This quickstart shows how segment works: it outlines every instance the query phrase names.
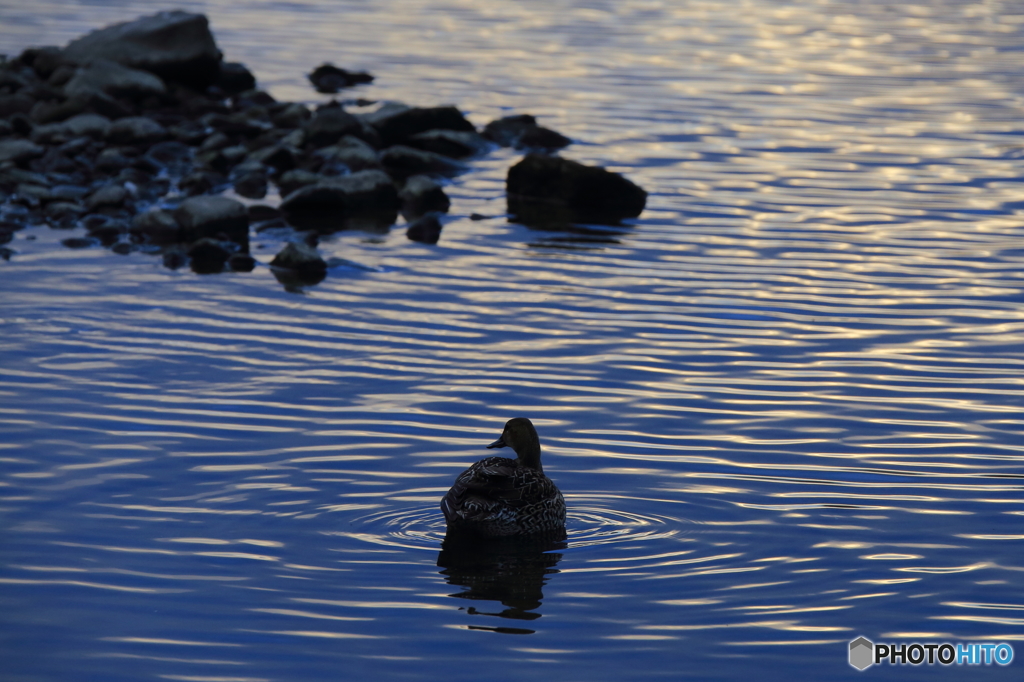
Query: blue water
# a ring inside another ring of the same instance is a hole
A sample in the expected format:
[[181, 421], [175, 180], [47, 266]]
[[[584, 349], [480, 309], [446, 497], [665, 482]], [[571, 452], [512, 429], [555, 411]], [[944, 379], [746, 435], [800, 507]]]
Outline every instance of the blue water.
[[[1024, 25], [1013, 3], [777, 2], [241, 2], [178, 2], [207, 14], [226, 58], [246, 63], [278, 99], [320, 102], [302, 75], [324, 60], [377, 75], [358, 96], [423, 104], [456, 103], [478, 126], [507, 113], [529, 113], [577, 141], [563, 155], [620, 171], [651, 192], [646, 212], [623, 228], [545, 233], [505, 221], [504, 178], [517, 153], [501, 149], [477, 160], [447, 187], [453, 206], [436, 247], [409, 242], [400, 224], [385, 236], [342, 232], [320, 243], [322, 255], [348, 260], [316, 287], [287, 292], [265, 267], [287, 236], [254, 233], [255, 272], [208, 276], [166, 269], [152, 256], [59, 246], [72, 232], [33, 227], [16, 234], [11, 261], [0, 263], [0, 649], [4, 680], [117, 680], [557, 679], [1020, 679], [1024, 656], [1023, 418], [1024, 396], [1024, 135], [1019, 55]], [[444, 523], [436, 504], [459, 471], [480, 457], [512, 416], [530, 416], [541, 434], [545, 467], [570, 505], [565, 546], [441, 554]], [[163, 8], [145, 2], [45, 2], [0, 8], [0, 52], [64, 42], [95, 27]], [[1009, 666], [851, 668], [847, 643], [861, 635], [877, 642], [1008, 642], [1018, 650]]]

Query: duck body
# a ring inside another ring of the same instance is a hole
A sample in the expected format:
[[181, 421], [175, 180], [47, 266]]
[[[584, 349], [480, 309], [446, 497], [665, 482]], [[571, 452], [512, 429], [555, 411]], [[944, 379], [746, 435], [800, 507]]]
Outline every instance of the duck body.
[[553, 481], [544, 474], [540, 462], [539, 440], [531, 422], [523, 417], [508, 421], [501, 437], [488, 448], [511, 446], [517, 453], [517, 458], [489, 457], [477, 462], [460, 474], [440, 504], [450, 532], [487, 537], [502, 537], [564, 533], [566, 512], [563, 496]]

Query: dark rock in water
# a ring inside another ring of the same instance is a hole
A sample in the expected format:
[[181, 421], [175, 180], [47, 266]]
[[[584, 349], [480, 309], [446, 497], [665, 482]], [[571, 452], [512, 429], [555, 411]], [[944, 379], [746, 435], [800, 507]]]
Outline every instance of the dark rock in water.
[[168, 130], [153, 119], [142, 116], [133, 116], [118, 119], [112, 124], [107, 135], [108, 140], [116, 144], [150, 144], [165, 139], [168, 135]]
[[477, 154], [487, 150], [488, 142], [480, 135], [475, 132], [446, 130], [431, 130], [409, 137], [405, 144], [411, 147], [444, 155], [453, 158], [460, 158]]
[[215, 187], [226, 181], [222, 175], [213, 171], [197, 170], [183, 177], [178, 183], [178, 188], [184, 193], [189, 196], [196, 196], [204, 194], [210, 191]]
[[162, 256], [163, 265], [169, 269], [175, 270], [186, 264], [188, 260], [185, 250], [181, 245], [175, 245], [164, 252]]
[[522, 134], [512, 145], [518, 149], [538, 149], [553, 150], [565, 147], [572, 143], [571, 139], [553, 130], [543, 127], [538, 126], [525, 130]]
[[409, 240], [432, 245], [437, 243], [442, 227], [437, 214], [433, 213], [428, 213], [409, 224], [406, 235]]
[[313, 229], [331, 231], [348, 227], [346, 220], [357, 214], [373, 214], [372, 224], [379, 225], [388, 220], [392, 223], [397, 216], [398, 202], [397, 190], [387, 175], [380, 171], [369, 170], [338, 178], [329, 178], [299, 189], [288, 195], [280, 206], [289, 223], [301, 229]]
[[96, 169], [106, 173], [114, 174], [131, 164], [131, 160], [122, 154], [116, 148], [109, 148], [104, 150], [96, 157], [95, 164]]
[[127, 66], [152, 72], [166, 80], [177, 81], [193, 87], [202, 88], [217, 82], [220, 72], [221, 54], [210, 31], [207, 18], [203, 15], [171, 10], [94, 31], [69, 43], [63, 51], [63, 59], [83, 64], [99, 58], [111, 60]]
[[50, 78], [55, 71], [60, 67], [66, 65], [66, 61], [60, 48], [56, 46], [46, 46], [35, 48], [29, 48], [22, 53], [20, 60], [32, 68], [40, 79], [46, 80]]
[[442, 185], [430, 177], [423, 175], [414, 175], [408, 179], [399, 194], [402, 215], [408, 220], [413, 220], [429, 212], [437, 212], [446, 213], [450, 207], [450, 200], [443, 190]]
[[394, 145], [384, 150], [380, 156], [380, 161], [387, 172], [395, 178], [404, 178], [417, 174], [455, 175], [465, 170], [465, 166], [451, 158], [433, 152], [425, 151], [402, 145]]
[[256, 204], [247, 207], [248, 216], [250, 223], [263, 222], [280, 218], [281, 214], [280, 210], [274, 207], [266, 205]]
[[99, 241], [96, 239], [88, 237], [69, 237], [61, 241], [62, 245], [68, 248], [76, 249], [87, 248], [99, 245]]
[[231, 255], [230, 251], [216, 239], [202, 238], [197, 241], [188, 249], [187, 254], [190, 259], [192, 270], [199, 274], [208, 274], [221, 272]]
[[125, 232], [125, 224], [118, 222], [114, 222], [89, 230], [89, 236], [99, 240], [102, 245], [108, 247], [112, 246], [119, 242], [120, 238]]
[[311, 117], [311, 113], [307, 107], [300, 103], [280, 103], [270, 109], [270, 113], [272, 124], [279, 128], [295, 129], [300, 127], [306, 123]]
[[59, 123], [53, 123], [35, 126], [31, 134], [33, 142], [44, 144], [52, 144], [66, 142], [81, 137], [89, 137], [98, 139], [105, 138], [111, 127], [111, 121], [107, 117], [92, 113], [79, 114]]
[[252, 199], [261, 199], [266, 196], [268, 188], [268, 181], [266, 173], [261, 171], [251, 171], [240, 175], [234, 181], [234, 189], [237, 194], [244, 197]]
[[313, 158], [321, 160], [320, 171], [329, 175], [332, 170], [337, 171], [347, 169], [353, 171], [381, 168], [381, 163], [376, 150], [363, 140], [347, 134], [339, 140], [336, 144], [318, 149], [313, 153]]
[[121, 255], [127, 255], [136, 250], [135, 246], [128, 242], [117, 242], [110, 247], [110, 250], [114, 253]]
[[67, 97], [88, 96], [97, 91], [104, 93], [113, 97], [121, 97], [140, 100], [151, 95], [164, 95], [168, 89], [159, 77], [150, 72], [128, 67], [107, 59], [94, 59], [87, 65], [77, 70], [74, 75], [64, 86], [64, 92]]
[[229, 268], [235, 272], [251, 272], [254, 268], [256, 264], [256, 260], [249, 254], [235, 253], [230, 256], [227, 263]]
[[485, 126], [483, 131], [482, 136], [503, 146], [510, 146], [520, 149], [539, 149], [554, 150], [570, 145], [573, 140], [553, 130], [539, 126], [533, 116], [523, 114], [510, 116], [495, 120]]
[[326, 273], [327, 265], [314, 247], [302, 242], [289, 242], [282, 251], [277, 254], [271, 262], [271, 266], [290, 270], [298, 274], [314, 278], [319, 277], [318, 281], [322, 280]]
[[144, 242], [157, 245], [164, 245], [176, 243], [180, 240], [181, 229], [171, 212], [159, 208], [135, 215], [128, 231], [136, 238]]
[[92, 211], [105, 207], [119, 207], [124, 204], [129, 195], [128, 189], [118, 184], [109, 184], [99, 189], [89, 196], [85, 203], [87, 208]]
[[9, 261], [12, 256], [16, 254], [15, 251], [7, 247], [0, 247], [0, 257], [5, 261]]
[[318, 174], [306, 170], [298, 169], [293, 169], [282, 174], [276, 181], [282, 197], [287, 197], [297, 190], [317, 183], [324, 178]]
[[308, 74], [308, 78], [318, 92], [328, 94], [336, 93], [343, 88], [350, 87], [358, 84], [371, 83], [374, 79], [373, 75], [363, 72], [351, 72], [337, 67], [329, 63], [324, 63]]
[[509, 170], [506, 184], [509, 213], [528, 224], [546, 224], [564, 222], [589, 222], [613, 224], [624, 218], [637, 217], [645, 206], [647, 192], [622, 176], [599, 167], [590, 166], [557, 157], [529, 154]]
[[46, 152], [45, 148], [34, 143], [28, 140], [18, 139], [9, 139], [0, 141], [0, 163], [11, 161], [17, 164], [22, 164], [32, 159], [40, 157]]
[[364, 115], [363, 119], [376, 130], [385, 146], [402, 143], [414, 135], [432, 130], [447, 130], [475, 132], [475, 128], [455, 106], [444, 106], [427, 108], [411, 107], [402, 104], [392, 103], [383, 106], [375, 112]]
[[337, 142], [346, 135], [354, 134], [360, 131], [362, 126], [357, 118], [339, 107], [321, 107], [313, 118], [305, 126], [305, 142], [308, 147], [318, 148], [333, 144]]
[[174, 217], [181, 228], [183, 241], [192, 242], [205, 237], [215, 238], [222, 234], [228, 239], [244, 246], [248, 245], [248, 218], [245, 206], [236, 200], [220, 196], [195, 196], [184, 200], [174, 212]]
[[493, 121], [485, 126], [482, 132], [482, 136], [502, 146], [508, 147], [513, 146], [516, 142], [526, 131], [538, 126], [535, 116], [525, 114], [504, 117]]
[[244, 64], [233, 62], [226, 62], [221, 64], [220, 73], [218, 79], [215, 84], [226, 94], [232, 94], [241, 93], [256, 88], [256, 81], [255, 77]]
[[51, 226], [62, 228], [69, 228], [74, 227], [78, 218], [86, 212], [86, 209], [78, 203], [66, 201], [54, 201], [47, 204], [44, 212], [47, 218], [51, 221]]
[[21, 113], [28, 114], [31, 110], [35, 103], [34, 99], [22, 93], [0, 95], [0, 118], [8, 118], [14, 114]]
[[266, 147], [253, 152], [249, 155], [249, 159], [273, 168], [278, 172], [282, 173], [295, 168], [298, 162], [298, 150], [292, 148], [286, 145], [279, 144]]

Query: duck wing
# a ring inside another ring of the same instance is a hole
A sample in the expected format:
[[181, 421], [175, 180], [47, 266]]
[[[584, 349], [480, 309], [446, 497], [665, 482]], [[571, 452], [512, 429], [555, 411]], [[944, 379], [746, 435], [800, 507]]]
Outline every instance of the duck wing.
[[523, 489], [518, 484], [520, 468], [515, 460], [497, 457], [491, 457], [476, 463], [461, 474], [457, 479], [442, 501], [441, 507], [446, 519], [450, 521], [455, 518], [468, 519], [487, 515], [502, 507], [519, 507], [527, 504], [523, 497]]

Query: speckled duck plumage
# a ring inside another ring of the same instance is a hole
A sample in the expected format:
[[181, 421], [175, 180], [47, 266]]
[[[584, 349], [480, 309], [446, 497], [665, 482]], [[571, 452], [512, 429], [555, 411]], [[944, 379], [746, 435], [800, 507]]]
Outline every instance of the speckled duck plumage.
[[501, 437], [487, 448], [512, 447], [518, 458], [488, 457], [476, 463], [460, 474], [440, 504], [450, 531], [492, 537], [550, 534], [564, 532], [566, 511], [563, 497], [554, 482], [545, 475], [541, 466], [539, 438], [532, 423], [527, 418], [514, 418], [507, 422]]

